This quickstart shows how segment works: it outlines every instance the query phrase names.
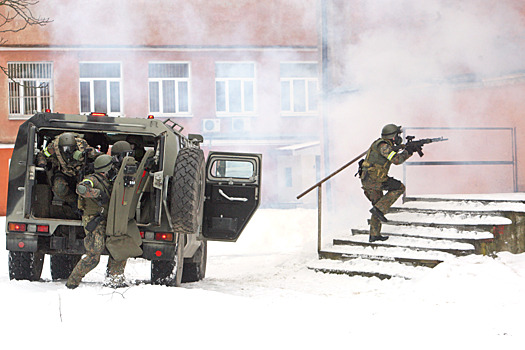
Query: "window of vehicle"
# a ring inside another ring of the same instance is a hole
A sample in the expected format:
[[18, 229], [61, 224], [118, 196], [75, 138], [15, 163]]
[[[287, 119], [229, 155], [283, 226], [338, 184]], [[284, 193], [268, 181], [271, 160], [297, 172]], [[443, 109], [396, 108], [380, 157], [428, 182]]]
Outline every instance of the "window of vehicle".
[[112, 62], [104, 63], [82, 62], [80, 65], [80, 113], [101, 112], [110, 115], [118, 115], [122, 113], [121, 100], [121, 64]]
[[317, 63], [281, 63], [280, 68], [281, 94], [281, 115], [303, 115], [314, 114], [318, 112], [318, 82]]
[[254, 165], [251, 161], [241, 160], [217, 160], [212, 164], [211, 171], [211, 175], [216, 178], [227, 178], [248, 179], [252, 178], [255, 174], [254, 173]]
[[190, 114], [190, 83], [189, 79], [190, 73], [190, 67], [189, 63], [156, 63], [154, 62], [149, 64], [149, 110], [151, 114], [183, 114]]
[[53, 107], [53, 64], [50, 62], [8, 62], [7, 72], [9, 77], [8, 85], [9, 93], [9, 118], [12, 119], [28, 117], [38, 112], [42, 112]]
[[255, 63], [216, 63], [216, 111], [218, 115], [227, 115], [252, 114], [255, 112]]

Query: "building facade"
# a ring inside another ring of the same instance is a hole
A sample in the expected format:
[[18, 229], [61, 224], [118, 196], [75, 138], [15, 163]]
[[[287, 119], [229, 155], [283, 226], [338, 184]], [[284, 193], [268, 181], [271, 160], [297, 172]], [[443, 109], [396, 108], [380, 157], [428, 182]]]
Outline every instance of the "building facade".
[[[298, 201], [296, 196], [366, 149], [386, 123], [397, 123], [419, 138], [445, 136], [449, 141], [425, 147], [424, 166], [418, 158], [394, 175], [407, 183], [408, 193], [511, 192], [525, 190], [525, 163], [519, 161], [525, 152], [524, 123], [525, 66], [521, 58], [524, 47], [525, 10], [520, 0], [504, 0], [493, 6], [473, 0], [456, 3], [442, 0], [389, 2], [324, 0], [193, 0], [120, 0], [79, 2], [48, 0], [35, 5], [34, 14], [53, 20], [44, 27], [29, 27], [19, 33], [2, 33], [6, 42], [0, 48], [0, 64], [10, 76], [0, 75], [0, 140], [5, 147], [14, 142], [18, 126], [33, 113], [47, 109], [62, 113], [104, 112], [116, 116], [169, 118], [184, 127], [184, 132], [204, 134], [204, 150], [257, 152], [263, 154], [263, 206], [289, 207], [316, 204], [317, 198], [311, 194]], [[363, 197], [353, 169], [331, 181], [331, 191], [338, 205], [355, 196]]]
[[214, 1], [210, 0], [186, 1], [145, 1], [141, 0], [76, 2], [53, 0], [37, 4], [34, 13], [53, 20], [44, 27], [32, 27], [15, 34], [6, 33], [7, 43], [1, 47], [0, 65], [7, 69], [8, 76], [0, 76], [0, 121], [0, 143], [13, 144], [19, 124], [35, 113], [47, 109], [61, 113], [81, 113], [102, 112], [112, 116], [169, 118], [183, 127], [185, 133], [200, 133], [205, 137], [204, 149], [263, 153], [263, 205], [284, 207], [296, 205], [295, 195], [305, 186], [319, 178], [319, 168], [303, 166], [307, 160], [320, 158], [320, 115], [317, 37], [317, 1]]

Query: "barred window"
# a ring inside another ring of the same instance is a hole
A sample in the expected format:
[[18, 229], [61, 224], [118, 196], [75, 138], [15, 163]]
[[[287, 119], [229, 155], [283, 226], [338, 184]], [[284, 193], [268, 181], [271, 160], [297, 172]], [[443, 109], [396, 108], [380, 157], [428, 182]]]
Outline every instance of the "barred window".
[[92, 63], [94, 62], [82, 62], [79, 67], [80, 79], [80, 113], [86, 113], [97, 112], [106, 113], [109, 115], [120, 115], [122, 111], [121, 102], [121, 64], [112, 62]]
[[53, 89], [53, 64], [49, 62], [8, 62], [8, 75], [10, 79], [8, 84], [9, 96], [9, 114], [10, 118], [27, 117], [39, 112], [45, 111], [47, 109], [52, 109], [53, 105], [53, 97], [52, 93]]
[[220, 115], [226, 115], [251, 114], [255, 112], [255, 63], [216, 63], [215, 67], [216, 71], [216, 112]]
[[280, 71], [281, 89], [281, 113], [288, 115], [297, 115], [312, 114], [318, 112], [318, 86], [317, 63], [281, 63]]
[[190, 67], [188, 63], [149, 63], [149, 110], [151, 114], [164, 115], [168, 115], [173, 114], [182, 115], [190, 113]]

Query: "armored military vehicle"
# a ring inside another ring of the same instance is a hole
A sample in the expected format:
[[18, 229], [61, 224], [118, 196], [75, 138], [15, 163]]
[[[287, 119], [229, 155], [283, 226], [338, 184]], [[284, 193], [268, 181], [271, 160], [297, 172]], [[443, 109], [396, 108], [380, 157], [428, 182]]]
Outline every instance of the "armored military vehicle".
[[[89, 145], [105, 154], [117, 140], [134, 140], [136, 158], [126, 157], [114, 185], [108, 217], [108, 230], [139, 231], [143, 259], [151, 260], [151, 282], [157, 284], [177, 286], [181, 283], [201, 280], [205, 275], [207, 256], [207, 241], [236, 241], [259, 205], [261, 176], [261, 154], [209, 152], [206, 160], [201, 145], [204, 137], [194, 134], [182, 135], [183, 127], [168, 119], [111, 117], [104, 115], [71, 115], [55, 113], [38, 113], [20, 125], [10, 165], [6, 222], [6, 241], [9, 252], [9, 274], [11, 279], [36, 281], [40, 279], [45, 255], [49, 255], [52, 279], [66, 279], [85, 251], [83, 244], [84, 234], [79, 209], [53, 201], [50, 170], [36, 165], [35, 156], [59, 135], [65, 132], [71, 132], [87, 141]], [[78, 174], [79, 181], [84, 174]]]

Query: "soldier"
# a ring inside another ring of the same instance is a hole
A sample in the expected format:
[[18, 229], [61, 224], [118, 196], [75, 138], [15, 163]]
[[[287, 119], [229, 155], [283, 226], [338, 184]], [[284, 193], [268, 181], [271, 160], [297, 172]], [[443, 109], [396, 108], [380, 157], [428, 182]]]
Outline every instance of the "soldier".
[[[109, 201], [111, 196], [112, 186], [107, 174], [112, 169], [112, 157], [108, 155], [101, 155], [95, 161], [94, 165], [95, 169], [95, 173], [87, 176], [77, 185], [76, 190], [78, 196], [78, 206], [83, 211], [82, 222], [86, 235], [84, 242], [86, 250], [86, 254], [78, 263], [73, 270], [66, 284], [67, 288], [73, 289], [77, 287], [84, 276], [98, 265], [102, 253], [105, 247], [106, 217], [109, 205]], [[125, 286], [124, 279], [124, 272], [126, 261], [117, 261], [110, 256], [108, 263], [108, 274], [110, 278], [109, 286], [114, 287]]]
[[143, 146], [143, 140], [141, 136], [135, 135], [129, 135], [126, 139], [126, 141], [130, 144], [133, 151], [133, 155], [136, 160], [136, 161], [140, 162], [144, 156], [146, 152], [144, 147]]
[[62, 205], [66, 203], [72, 208], [76, 208], [76, 202], [77, 198], [72, 190], [78, 180], [77, 176], [86, 171], [87, 161], [93, 160], [100, 154], [96, 151], [83, 139], [70, 132], [66, 132], [59, 135], [43, 150], [38, 153], [36, 159], [37, 166], [46, 168], [49, 170], [48, 174], [54, 195], [52, 205]]
[[[405, 186], [398, 180], [388, 176], [389, 169], [392, 163], [398, 165], [406, 161], [412, 154], [413, 150], [401, 150], [402, 139], [400, 135], [401, 131], [401, 126], [397, 126], [393, 124], [388, 124], [383, 127], [381, 137], [372, 143], [361, 166], [361, 181], [365, 196], [370, 200], [373, 206], [370, 210], [372, 214], [370, 221], [370, 231], [369, 242], [388, 240], [388, 236], [381, 236], [381, 222], [387, 222], [385, 215], [391, 206], [405, 191]], [[388, 192], [384, 195], [383, 190]]]
[[126, 156], [133, 156], [134, 153], [132, 147], [130, 143], [126, 141], [118, 141], [114, 143], [111, 149], [111, 155], [113, 159], [113, 162], [116, 167], [116, 171], [118, 172], [123, 160]]

